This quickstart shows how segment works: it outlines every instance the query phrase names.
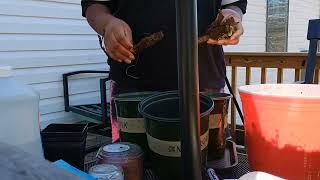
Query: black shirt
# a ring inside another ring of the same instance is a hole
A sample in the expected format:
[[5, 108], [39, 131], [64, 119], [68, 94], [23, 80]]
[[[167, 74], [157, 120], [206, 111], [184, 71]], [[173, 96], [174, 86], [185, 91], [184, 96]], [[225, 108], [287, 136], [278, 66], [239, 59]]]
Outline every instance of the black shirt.
[[[143, 51], [137, 58], [136, 66], [128, 69], [129, 65], [115, 61], [109, 58], [108, 63], [110, 66], [110, 75], [111, 79], [117, 82], [120, 87], [138, 89], [143, 91], [148, 90], [172, 90], [178, 88], [177, 57], [176, 35], [175, 0], [163, 0], [159, 1], [149, 0], [114, 0], [105, 2], [97, 1], [88, 1], [82, 0], [83, 14], [85, 16], [85, 11], [88, 6], [93, 3], [100, 3], [104, 4], [110, 8], [114, 16], [123, 20], [131, 27], [134, 44], [142, 38], [152, 33], [160, 31], [164, 31], [164, 39], [155, 45]], [[199, 72], [200, 90], [209, 88], [219, 89], [225, 86], [224, 78], [226, 73], [223, 50], [221, 46], [204, 45], [199, 47]], [[198, 32], [199, 36], [204, 33], [209, 24], [214, 20], [217, 13], [221, 6], [221, 0], [216, 1], [212, 0], [198, 0]], [[239, 1], [235, 3], [244, 13], [246, 8], [246, 0], [244, 1]], [[139, 77], [139, 79], [131, 78], [130, 74]]]

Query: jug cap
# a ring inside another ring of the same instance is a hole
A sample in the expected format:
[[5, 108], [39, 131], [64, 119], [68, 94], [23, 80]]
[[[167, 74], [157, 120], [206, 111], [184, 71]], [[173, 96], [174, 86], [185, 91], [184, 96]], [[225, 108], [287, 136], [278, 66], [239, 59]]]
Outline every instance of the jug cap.
[[12, 70], [11, 66], [1, 66], [0, 64], [0, 78], [3, 77], [10, 77], [12, 74]]

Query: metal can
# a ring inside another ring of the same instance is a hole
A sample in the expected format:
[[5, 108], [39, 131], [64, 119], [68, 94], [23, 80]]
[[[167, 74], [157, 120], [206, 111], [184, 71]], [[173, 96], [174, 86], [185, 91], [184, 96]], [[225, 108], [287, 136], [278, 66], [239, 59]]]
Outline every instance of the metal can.
[[100, 164], [95, 166], [94, 166], [90, 168], [89, 173], [92, 176], [98, 180], [124, 180], [123, 168], [110, 164]]
[[121, 143], [116, 143], [107, 145], [100, 148], [97, 154], [98, 162], [98, 164], [112, 164], [114, 165], [122, 168], [124, 173], [124, 179], [129, 180], [139, 180], [143, 179], [144, 170], [143, 167], [144, 167], [143, 162], [143, 156], [144, 154], [141, 148], [137, 145], [132, 143], [126, 142], [119, 142]]

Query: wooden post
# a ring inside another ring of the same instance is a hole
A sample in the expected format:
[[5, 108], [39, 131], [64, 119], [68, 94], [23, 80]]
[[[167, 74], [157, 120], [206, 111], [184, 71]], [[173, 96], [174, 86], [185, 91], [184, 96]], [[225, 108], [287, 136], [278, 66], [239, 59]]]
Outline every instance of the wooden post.
[[316, 69], [315, 72], [315, 77], [314, 82], [315, 84], [319, 84], [319, 69]]
[[251, 80], [251, 68], [250, 67], [246, 67], [246, 85], [249, 85]]
[[277, 83], [282, 83], [283, 81], [283, 69], [282, 68], [278, 68], [277, 75]]
[[261, 84], [265, 84], [266, 82], [266, 74], [267, 76], [266, 68], [262, 67], [264, 68], [261, 68]]
[[294, 81], [296, 82], [301, 80], [301, 70], [296, 68], [295, 71], [295, 77]]

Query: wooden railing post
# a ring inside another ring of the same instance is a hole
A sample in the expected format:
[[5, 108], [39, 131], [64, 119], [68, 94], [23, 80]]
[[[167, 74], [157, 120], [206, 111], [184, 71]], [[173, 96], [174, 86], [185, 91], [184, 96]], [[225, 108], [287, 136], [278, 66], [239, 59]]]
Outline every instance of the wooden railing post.
[[282, 68], [278, 68], [277, 73], [277, 83], [282, 83], [283, 81], [283, 69]]
[[245, 84], [248, 85], [250, 85], [251, 79], [251, 68], [250, 67], [246, 67], [246, 80]]
[[267, 76], [266, 68], [262, 67], [264, 68], [261, 68], [261, 84], [265, 84], [266, 82], [266, 74]]
[[301, 80], [301, 69], [296, 68], [295, 71], [295, 77], [294, 81], [296, 82]]
[[315, 75], [314, 82], [315, 84], [319, 84], [319, 69], [316, 69], [315, 71]]

